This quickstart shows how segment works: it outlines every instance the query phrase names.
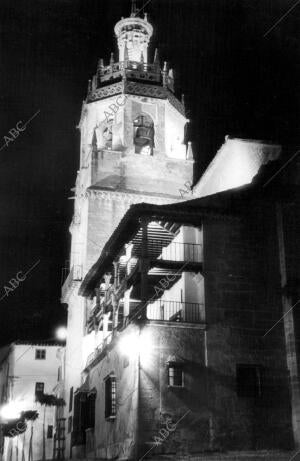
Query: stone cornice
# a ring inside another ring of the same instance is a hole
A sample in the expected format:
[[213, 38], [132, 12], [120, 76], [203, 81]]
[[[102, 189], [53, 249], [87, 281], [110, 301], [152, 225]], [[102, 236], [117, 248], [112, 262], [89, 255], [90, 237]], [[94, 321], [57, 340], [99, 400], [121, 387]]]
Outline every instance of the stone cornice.
[[167, 100], [179, 113], [185, 117], [185, 110], [184, 106], [168, 88], [160, 85], [153, 85], [142, 82], [138, 82], [127, 80], [122, 80], [124, 81], [113, 83], [113, 84], [96, 89], [88, 95], [87, 99], [87, 103], [90, 103], [120, 94], [127, 94], [152, 98], [156, 99], [160, 99]]
[[159, 204], [167, 204], [176, 203], [182, 200], [181, 198], [176, 196], [167, 196], [163, 197], [155, 195], [148, 194], [142, 193], [136, 193], [125, 191], [120, 191], [93, 189], [88, 189], [85, 194], [85, 197], [94, 200], [100, 199], [104, 199], [112, 201], [116, 200], [125, 202], [129, 202], [133, 204], [144, 202], [146, 203]]

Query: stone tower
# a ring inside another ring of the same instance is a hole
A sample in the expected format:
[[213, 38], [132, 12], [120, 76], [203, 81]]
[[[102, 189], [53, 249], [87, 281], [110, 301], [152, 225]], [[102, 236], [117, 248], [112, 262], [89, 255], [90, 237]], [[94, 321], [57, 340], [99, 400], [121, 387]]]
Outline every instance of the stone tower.
[[145, 202], [157, 204], [166, 204], [182, 200], [181, 191], [188, 181], [192, 185], [193, 163], [191, 148], [185, 145], [185, 127], [188, 121], [183, 103], [175, 96], [173, 73], [166, 62], [161, 66], [157, 49], [150, 60], [149, 46], [153, 28], [145, 15], [141, 19], [133, 3], [130, 17], [121, 19], [114, 28], [119, 50], [118, 60], [111, 54], [109, 63], [105, 64], [103, 59], [99, 59], [96, 72], [89, 84], [86, 98], [83, 103], [79, 127], [81, 135], [80, 150], [80, 168], [77, 175], [74, 202], [74, 216], [70, 227], [71, 239], [70, 272], [62, 288], [62, 302], [68, 303], [68, 335], [66, 355], [66, 401], [70, 403], [68, 418], [73, 414], [70, 396], [80, 385], [80, 373], [93, 344], [85, 329], [86, 313], [85, 299], [78, 295], [78, 288], [83, 277], [94, 263], [106, 242], [131, 204]]

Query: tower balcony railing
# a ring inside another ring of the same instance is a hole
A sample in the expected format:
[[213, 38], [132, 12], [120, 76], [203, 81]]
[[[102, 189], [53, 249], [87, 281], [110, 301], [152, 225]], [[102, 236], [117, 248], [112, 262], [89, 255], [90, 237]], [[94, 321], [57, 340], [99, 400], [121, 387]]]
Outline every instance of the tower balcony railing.
[[69, 273], [62, 286], [62, 288], [61, 292], [62, 296], [61, 297], [63, 302], [67, 297], [70, 290], [74, 285], [74, 282], [78, 282], [82, 281], [83, 272], [82, 267], [82, 265], [73, 265]]
[[156, 320], [172, 322], [205, 323], [205, 316], [204, 303], [198, 303], [164, 300], [160, 299], [150, 304], [148, 304], [146, 314], [148, 320]]
[[127, 60], [108, 65], [100, 68], [99, 75], [99, 79], [101, 83], [115, 79], [123, 76], [125, 71], [126, 76], [155, 81], [156, 82], [160, 82], [162, 77], [160, 68], [155, 64], [151, 64], [138, 62], [134, 61]]

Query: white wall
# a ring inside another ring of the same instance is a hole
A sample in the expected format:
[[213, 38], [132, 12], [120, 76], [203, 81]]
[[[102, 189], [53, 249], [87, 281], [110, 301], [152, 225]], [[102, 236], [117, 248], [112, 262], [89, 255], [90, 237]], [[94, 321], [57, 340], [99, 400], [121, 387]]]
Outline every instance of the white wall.
[[274, 144], [251, 140], [245, 140], [236, 138], [232, 139], [226, 137], [225, 141], [208, 167], [193, 189], [193, 197], [201, 197], [230, 189], [251, 183], [252, 179], [258, 172], [261, 166], [266, 164], [271, 161], [275, 160], [281, 155], [281, 146]]
[[[36, 382], [40, 382], [44, 383], [44, 392], [51, 395], [57, 382], [58, 368], [60, 364], [58, 353], [60, 346], [50, 346], [25, 344], [23, 345], [13, 345], [9, 358], [10, 365], [9, 380], [10, 393], [9, 391], [8, 401], [13, 401], [19, 411], [34, 410], [38, 410], [39, 416], [33, 425], [34, 429], [33, 436], [33, 461], [43, 458], [42, 457], [43, 417], [44, 413], [44, 408], [39, 404], [35, 402], [35, 386]], [[11, 449], [13, 449], [12, 461], [17, 461], [17, 456], [16, 446], [18, 448], [20, 458], [22, 448], [25, 440], [25, 460], [28, 456], [30, 429], [31, 423], [29, 422], [27, 429], [24, 434], [13, 438], [5, 438], [4, 461], [10, 458]], [[46, 412], [45, 426], [46, 434], [46, 459], [51, 459], [53, 454], [53, 439], [47, 439], [47, 431], [48, 425], [54, 425], [54, 417], [55, 411], [54, 407], [47, 407]], [[35, 353], [36, 349], [46, 349], [46, 359], [35, 359]]]

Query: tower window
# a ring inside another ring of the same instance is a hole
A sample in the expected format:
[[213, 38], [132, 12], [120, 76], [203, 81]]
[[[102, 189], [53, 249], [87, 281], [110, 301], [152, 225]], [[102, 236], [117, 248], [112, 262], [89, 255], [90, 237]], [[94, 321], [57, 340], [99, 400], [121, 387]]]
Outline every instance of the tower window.
[[140, 115], [135, 119], [133, 123], [134, 127], [134, 137], [135, 153], [143, 155], [153, 155], [154, 139], [154, 125], [152, 119], [147, 115]]
[[35, 359], [37, 360], [46, 359], [46, 349], [36, 349], [35, 352]]
[[236, 383], [237, 395], [240, 397], [252, 398], [256, 398], [261, 397], [262, 391], [262, 368], [258, 365], [254, 365], [236, 364]]
[[116, 414], [116, 378], [112, 376], [108, 376], [105, 380], [105, 418], [114, 418]]
[[183, 368], [182, 364], [171, 362], [168, 365], [168, 385], [171, 386], [178, 387], [182, 387], [184, 386], [183, 377]]

